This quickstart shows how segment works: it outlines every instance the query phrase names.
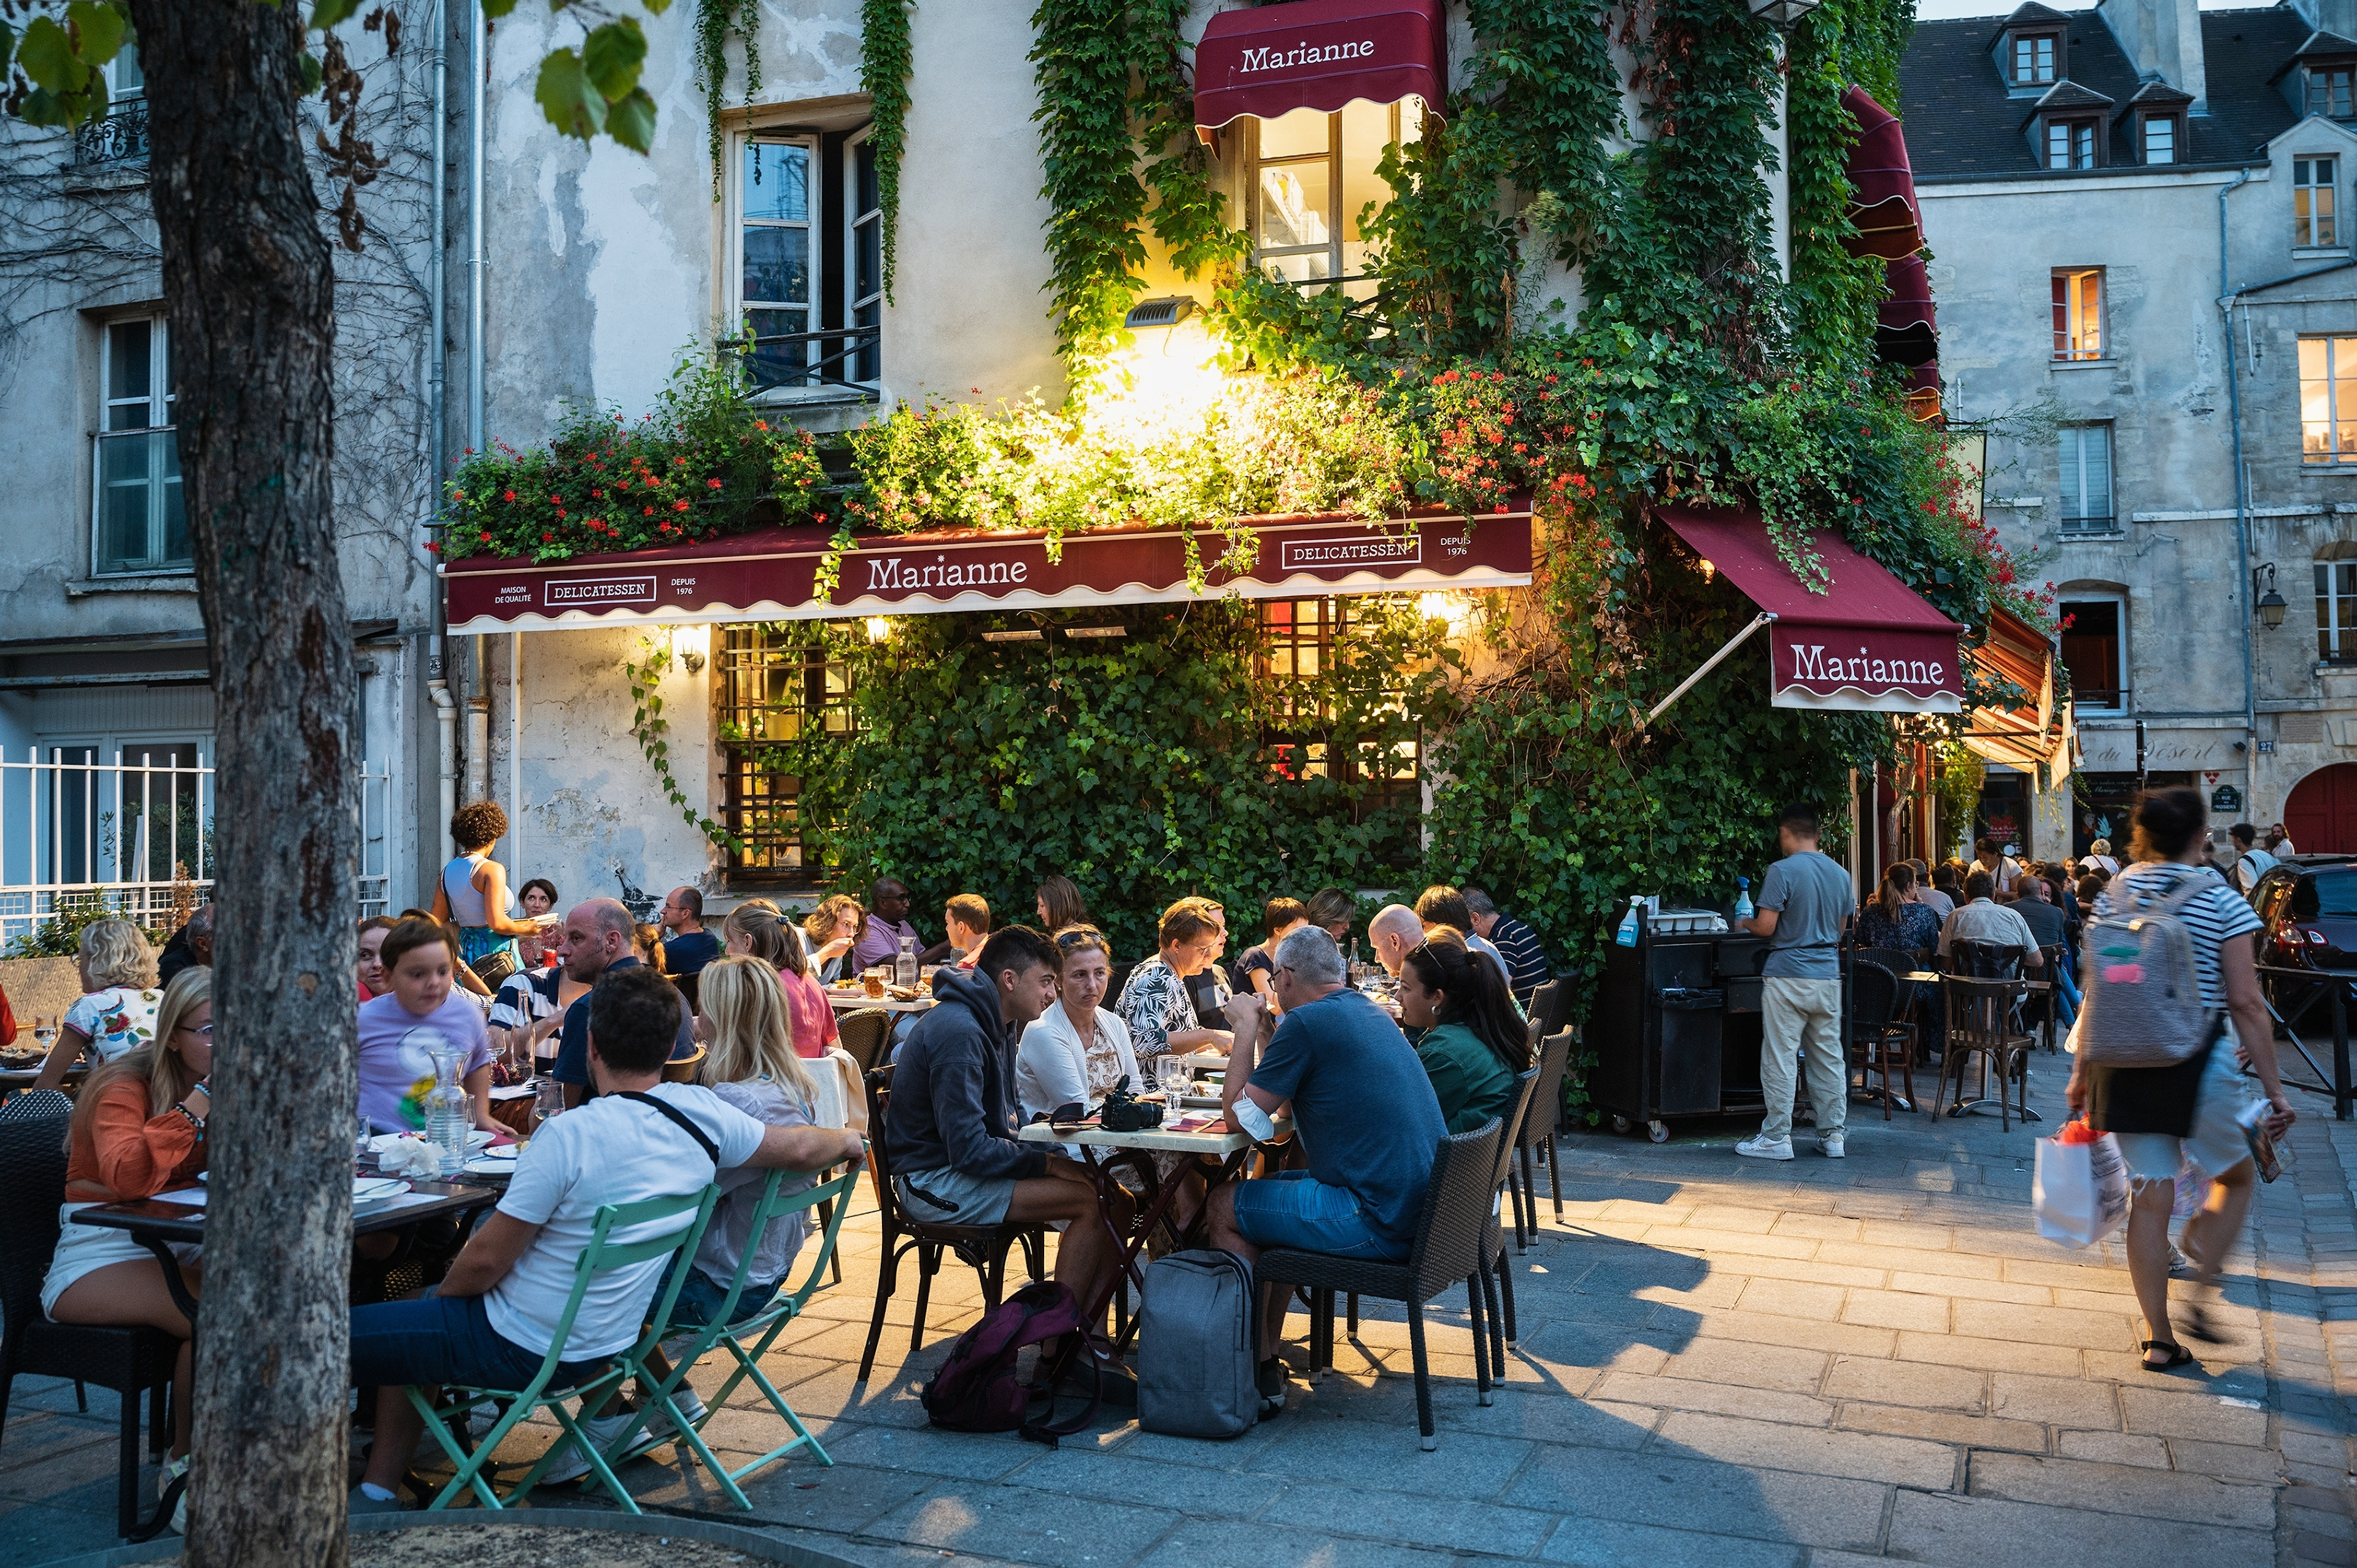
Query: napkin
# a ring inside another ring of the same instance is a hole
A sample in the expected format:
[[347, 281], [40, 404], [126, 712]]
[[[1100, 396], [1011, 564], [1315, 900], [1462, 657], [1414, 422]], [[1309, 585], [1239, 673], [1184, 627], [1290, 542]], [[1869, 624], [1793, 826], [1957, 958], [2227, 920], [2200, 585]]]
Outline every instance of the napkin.
[[450, 1161], [440, 1146], [414, 1138], [392, 1139], [394, 1147], [379, 1152], [379, 1169], [386, 1176], [435, 1177]]

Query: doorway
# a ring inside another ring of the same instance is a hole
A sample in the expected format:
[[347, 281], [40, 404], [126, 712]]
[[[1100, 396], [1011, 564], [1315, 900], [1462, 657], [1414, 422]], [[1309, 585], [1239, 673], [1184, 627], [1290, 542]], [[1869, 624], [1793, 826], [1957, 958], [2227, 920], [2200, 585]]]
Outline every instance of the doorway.
[[2341, 763], [2325, 767], [2304, 777], [2291, 792], [2284, 809], [2283, 822], [2295, 848], [2302, 854], [2357, 853], [2357, 764]]

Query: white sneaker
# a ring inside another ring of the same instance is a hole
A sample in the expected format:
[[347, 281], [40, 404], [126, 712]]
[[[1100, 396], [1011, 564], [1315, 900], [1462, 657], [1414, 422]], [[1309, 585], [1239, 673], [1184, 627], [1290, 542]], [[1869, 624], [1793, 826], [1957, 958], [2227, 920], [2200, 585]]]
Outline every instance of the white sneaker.
[[[580, 1422], [601, 1454], [610, 1454], [627, 1432], [631, 1434], [630, 1447], [643, 1435], [640, 1414], [634, 1411], [624, 1411], [607, 1417], [584, 1419]], [[576, 1479], [592, 1473], [592, 1465], [569, 1435], [562, 1441], [566, 1451], [551, 1464], [540, 1477], [540, 1485], [554, 1485]]]
[[[188, 1474], [192, 1455], [184, 1455], [178, 1459], [166, 1459], [158, 1482], [159, 1495], [169, 1488], [173, 1481]], [[188, 1509], [188, 1490], [184, 1487], [175, 1504], [170, 1527], [176, 1533], [186, 1534]]]
[[1846, 1158], [1846, 1145], [1845, 1133], [1837, 1131], [1824, 1135], [1819, 1139], [1821, 1151], [1825, 1157], [1833, 1159]]
[[1762, 1134], [1737, 1144], [1735, 1153], [1745, 1157], [1781, 1161], [1791, 1161], [1794, 1156], [1790, 1138], [1770, 1141]]
[[[708, 1414], [705, 1403], [693, 1388], [683, 1385], [673, 1391], [672, 1398], [690, 1427], [699, 1426]], [[676, 1441], [677, 1435], [668, 1416], [660, 1407], [647, 1412], [648, 1435], [657, 1442]]]

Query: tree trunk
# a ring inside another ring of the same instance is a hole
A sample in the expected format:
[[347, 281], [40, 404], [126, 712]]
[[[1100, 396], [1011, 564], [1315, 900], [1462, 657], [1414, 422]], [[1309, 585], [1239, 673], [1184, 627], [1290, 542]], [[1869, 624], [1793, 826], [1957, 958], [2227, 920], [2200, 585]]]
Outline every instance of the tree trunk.
[[298, 120], [305, 24], [299, 5], [220, 0], [130, 0], [151, 102], [151, 191], [160, 232], [183, 478], [217, 703], [216, 1058], [208, 1148], [210, 1189], [197, 1359], [188, 1563], [195, 1568], [339, 1568], [347, 1560], [345, 1526], [350, 1156], [354, 1116], [356, 828], [351, 796], [353, 657], [336, 547], [330, 478], [333, 279]]

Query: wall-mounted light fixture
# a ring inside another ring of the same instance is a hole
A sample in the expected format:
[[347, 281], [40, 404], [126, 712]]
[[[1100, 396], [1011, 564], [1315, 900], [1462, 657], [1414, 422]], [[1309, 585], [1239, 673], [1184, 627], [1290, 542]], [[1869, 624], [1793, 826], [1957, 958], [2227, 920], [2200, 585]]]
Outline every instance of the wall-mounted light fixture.
[[890, 638], [892, 628], [890, 619], [883, 617], [870, 617], [866, 619], [866, 629], [871, 643], [883, 643]]
[[1126, 627], [1120, 624], [1096, 626], [1071, 626], [1063, 628], [1064, 636], [1073, 639], [1113, 639], [1126, 638]]
[[984, 640], [990, 642], [1009, 642], [1041, 641], [1045, 639], [1042, 631], [1035, 628], [985, 630], [981, 635]]
[[[2252, 577], [2255, 607], [2262, 627], [2270, 630], [2279, 628], [2285, 619], [2288, 603], [2275, 587], [2276, 565], [2271, 563], [2253, 569]], [[2266, 580], [2265, 591], [2261, 593], [2260, 579], [2263, 574]]]
[[1781, 31], [1787, 32], [1807, 15], [1817, 7], [1819, 0], [1749, 0], [1749, 14], [1756, 19], [1766, 20]]

